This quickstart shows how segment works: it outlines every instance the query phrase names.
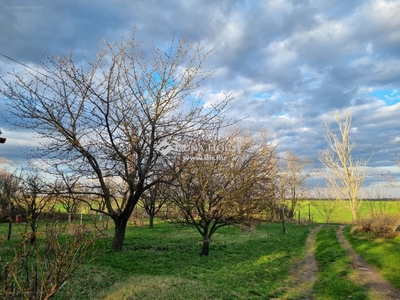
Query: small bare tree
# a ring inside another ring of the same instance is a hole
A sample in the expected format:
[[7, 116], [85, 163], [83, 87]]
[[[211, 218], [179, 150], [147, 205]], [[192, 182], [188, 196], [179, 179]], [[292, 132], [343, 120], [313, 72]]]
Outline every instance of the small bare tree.
[[350, 141], [350, 133], [352, 117], [349, 111], [345, 111], [341, 113], [335, 110], [334, 115], [339, 132], [335, 133], [326, 122], [326, 133], [325, 137], [330, 149], [325, 149], [320, 155], [320, 160], [325, 169], [325, 177], [328, 189], [338, 200], [346, 200], [345, 204], [352, 214], [352, 222], [357, 223], [359, 216], [359, 212], [362, 202], [362, 198], [358, 196], [366, 176], [366, 172], [364, 168], [367, 164], [368, 160], [353, 160], [353, 150], [356, 144]]
[[249, 224], [256, 218], [260, 218], [261, 214], [265, 209], [268, 201], [275, 198], [275, 189], [274, 178], [277, 172], [276, 163], [277, 163], [276, 150], [266, 139], [254, 139], [250, 135], [238, 136], [236, 131], [233, 136], [221, 137], [216, 134], [203, 135], [196, 144], [191, 145], [192, 151], [183, 152], [180, 158], [185, 164], [175, 186], [169, 190], [172, 203], [181, 209], [182, 216], [174, 220], [182, 224], [195, 227], [202, 236], [203, 242], [201, 256], [208, 256], [212, 236], [219, 228], [233, 224]]
[[77, 209], [82, 202], [79, 199], [79, 194], [77, 194], [81, 189], [79, 183], [79, 176], [68, 176], [62, 172], [58, 172], [60, 175], [60, 179], [54, 183], [54, 199], [55, 203], [61, 204], [62, 206], [68, 214], [68, 223], [70, 223], [72, 218], [76, 216]]
[[149, 216], [149, 228], [154, 228], [154, 219], [161, 209], [167, 202], [168, 198], [166, 189], [168, 189], [170, 185], [162, 184], [158, 184], [153, 186], [142, 194], [142, 198], [139, 202], [139, 206], [143, 208]]
[[284, 205], [288, 207], [285, 211], [288, 218], [292, 219], [294, 216], [295, 210], [298, 204], [298, 200], [306, 196], [306, 180], [310, 177], [310, 173], [304, 169], [311, 163], [311, 159], [305, 159], [298, 157], [294, 152], [288, 151], [284, 154], [283, 159], [284, 163], [282, 165], [278, 177], [279, 194], [281, 202], [282, 201], [290, 200], [290, 205]]
[[19, 181], [11, 172], [10, 168], [11, 162], [3, 158], [0, 158], [0, 217], [2, 221], [6, 218], [8, 222], [8, 231], [7, 240], [11, 240], [12, 226], [15, 216], [20, 212], [16, 206], [15, 208], [15, 196], [17, 195], [19, 188]]
[[17, 176], [19, 183], [18, 190], [14, 196], [15, 205], [19, 207], [23, 212], [25, 218], [30, 229], [30, 243], [33, 244], [36, 242], [37, 234], [37, 230], [39, 226], [39, 218], [45, 210], [50, 211], [54, 205], [51, 200], [52, 200], [54, 194], [50, 190], [47, 182], [39, 174], [37, 170], [22, 169]]
[[68, 222], [70, 223], [73, 218], [75, 217], [78, 206], [80, 202], [75, 197], [67, 195], [63, 195], [61, 196], [55, 196], [55, 201], [56, 203], [60, 203], [67, 213], [68, 215]]
[[313, 192], [313, 197], [317, 201], [313, 201], [311, 205], [316, 208], [317, 211], [320, 216], [324, 219], [325, 223], [329, 223], [331, 222], [335, 212], [337, 209], [337, 200], [329, 195], [329, 189], [328, 191], [324, 191], [321, 187], [317, 186], [313, 188], [312, 194]]
[[[390, 172], [380, 175], [387, 180], [388, 184], [389, 187], [394, 188], [395, 188], [396, 191], [399, 186], [400, 188], [400, 184], [398, 176], [398, 171], [394, 173]], [[400, 159], [399, 161], [398, 153], [394, 153], [393, 156], [393, 161], [395, 165], [399, 168], [400, 168]], [[385, 196], [391, 198], [389, 197], [391, 196], [387, 195]]]

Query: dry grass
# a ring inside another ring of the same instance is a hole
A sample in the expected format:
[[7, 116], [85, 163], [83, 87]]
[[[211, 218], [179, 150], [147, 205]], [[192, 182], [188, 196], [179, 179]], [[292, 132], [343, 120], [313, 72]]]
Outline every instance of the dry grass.
[[400, 215], [391, 215], [384, 213], [377, 215], [373, 216], [374, 217], [367, 218], [360, 220], [358, 225], [352, 227], [352, 232], [359, 232], [370, 233], [373, 238], [393, 238], [399, 235], [399, 232], [396, 231], [396, 229], [400, 224]]

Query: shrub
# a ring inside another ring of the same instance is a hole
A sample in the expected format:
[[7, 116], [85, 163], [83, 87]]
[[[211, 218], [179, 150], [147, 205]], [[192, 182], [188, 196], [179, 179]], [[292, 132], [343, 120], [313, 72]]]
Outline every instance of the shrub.
[[370, 218], [361, 219], [357, 225], [352, 227], [352, 232], [360, 232], [371, 233], [372, 237], [379, 238], [392, 238], [398, 235], [398, 232], [396, 232], [396, 228], [400, 225], [400, 216], [390, 215], [384, 213]]
[[28, 235], [23, 236], [23, 240], [18, 249], [15, 249], [15, 256], [13, 260], [7, 263], [4, 267], [2, 279], [3, 286], [0, 293], [1, 299], [50, 299], [63, 287], [80, 265], [86, 261], [94, 243], [94, 237], [81, 226], [75, 226], [73, 235], [60, 235], [58, 228], [54, 224], [46, 228], [43, 238], [38, 239], [39, 243], [30, 244]]

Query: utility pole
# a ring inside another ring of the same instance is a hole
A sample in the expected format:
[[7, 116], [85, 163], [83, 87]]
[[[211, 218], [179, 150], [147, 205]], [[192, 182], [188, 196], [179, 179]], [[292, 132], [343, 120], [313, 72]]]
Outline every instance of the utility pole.
[[285, 234], [286, 233], [285, 220], [284, 221], [285, 215], [284, 208], [285, 208], [284, 204], [282, 204], [281, 209], [282, 224], [283, 234]]

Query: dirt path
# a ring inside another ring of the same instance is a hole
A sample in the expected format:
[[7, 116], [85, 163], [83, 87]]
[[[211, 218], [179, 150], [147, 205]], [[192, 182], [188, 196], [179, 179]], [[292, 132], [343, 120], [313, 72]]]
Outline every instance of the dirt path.
[[[355, 270], [352, 280], [363, 284], [369, 292], [373, 299], [386, 300], [400, 300], [400, 291], [393, 286], [381, 276], [379, 272], [367, 263], [366, 263], [362, 257], [355, 252], [349, 243], [345, 238], [343, 234], [343, 230], [345, 226], [339, 226], [337, 233], [338, 240], [347, 251], [352, 260], [353, 267]], [[296, 288], [294, 289], [301, 295], [301, 299], [310, 300], [315, 299], [312, 297], [313, 287], [314, 283], [318, 276], [318, 268], [315, 256], [315, 238], [318, 231], [324, 226], [331, 226], [329, 225], [321, 225], [314, 228], [309, 234], [306, 241], [306, 254], [304, 260], [296, 265], [292, 268], [291, 277], [294, 278]]]
[[321, 225], [314, 228], [309, 234], [306, 240], [306, 254], [304, 260], [300, 264], [295, 266], [292, 271], [292, 276], [297, 279], [294, 281], [298, 282], [296, 285], [296, 289], [301, 295], [302, 299], [306, 299], [310, 300], [315, 299], [311, 297], [313, 286], [317, 276], [318, 269], [314, 254], [315, 252], [315, 237], [320, 228], [324, 226]]
[[349, 243], [344, 237], [343, 232], [344, 226], [340, 226], [337, 232], [338, 239], [342, 245], [348, 252], [352, 259], [353, 263], [353, 267], [356, 271], [354, 275], [354, 280], [363, 283], [370, 292], [376, 299], [385, 300], [392, 300], [396, 299], [400, 300], [400, 291], [394, 287], [381, 276], [379, 272], [367, 263], [366, 263], [362, 257], [355, 252]]

